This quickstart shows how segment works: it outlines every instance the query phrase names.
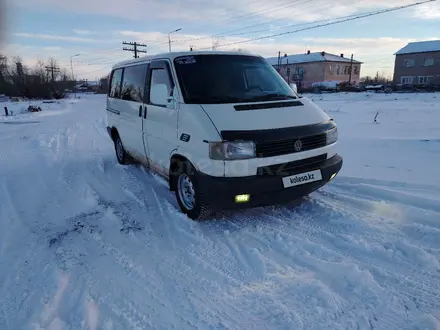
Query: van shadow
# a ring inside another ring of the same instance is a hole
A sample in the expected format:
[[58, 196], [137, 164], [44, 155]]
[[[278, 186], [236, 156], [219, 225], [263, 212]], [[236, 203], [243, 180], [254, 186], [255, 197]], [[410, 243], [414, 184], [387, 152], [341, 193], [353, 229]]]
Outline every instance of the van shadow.
[[310, 213], [311, 210], [317, 206], [310, 197], [305, 197], [286, 203], [263, 207], [258, 207], [239, 210], [224, 210], [215, 212], [214, 215], [206, 220], [200, 222], [200, 229], [207, 235], [229, 232], [238, 232], [244, 230], [258, 231], [259, 228], [276, 227], [294, 226], [296, 219], [306, 213]]
[[[259, 207], [237, 210], [219, 210], [215, 212], [205, 220], [195, 221], [201, 230], [207, 235], [222, 233], [226, 231], [232, 232], [244, 229], [257, 229], [257, 227], [278, 226], [294, 226], [297, 219], [308, 217], [312, 214], [318, 216], [328, 211], [320, 204], [315, 201], [317, 200], [310, 195], [286, 203], [263, 207]], [[148, 168], [139, 164], [134, 165], [135, 170], [130, 171], [136, 178], [146, 186], [150, 186], [154, 184], [154, 190], [159, 198], [167, 202], [177, 213], [181, 213], [174, 192], [169, 191], [168, 182], [164, 179], [150, 172]], [[188, 221], [194, 221], [182, 214], [182, 218]]]
[[[129, 167], [123, 167], [130, 173], [131, 179], [136, 181], [140, 184], [137, 188], [133, 187], [133, 191], [138, 196], [150, 196], [145, 201], [147, 208], [152, 207], [162, 207], [157, 205], [158, 200], [162, 206], [172, 207], [173, 219], [164, 219], [164, 221], [175, 221], [178, 226], [186, 224], [178, 224], [183, 221], [187, 221], [195, 225], [202, 234], [212, 238], [219, 236], [224, 236], [226, 231], [230, 233], [243, 231], [252, 232], [258, 232], [262, 230], [268, 230], [277, 229], [281, 232], [287, 228], [297, 226], [303, 222], [312, 222], [317, 226], [324, 226], [328, 221], [323, 215], [328, 213], [330, 210], [323, 205], [326, 205], [318, 202], [316, 193], [282, 204], [238, 210], [221, 210], [216, 212], [205, 220], [198, 221], [194, 221], [182, 214], [176, 199], [175, 193], [170, 191], [166, 180], [150, 172], [148, 168], [139, 164], [134, 164]], [[114, 160], [109, 162], [114, 165], [114, 169], [119, 167]], [[157, 198], [150, 200], [152, 190]], [[137, 219], [142, 223], [146, 219]]]

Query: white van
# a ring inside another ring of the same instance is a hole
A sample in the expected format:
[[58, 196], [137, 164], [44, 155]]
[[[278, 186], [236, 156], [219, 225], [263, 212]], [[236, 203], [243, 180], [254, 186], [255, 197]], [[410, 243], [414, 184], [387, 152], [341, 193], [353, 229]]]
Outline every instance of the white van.
[[108, 132], [114, 143], [117, 159], [120, 164], [129, 164], [133, 160], [144, 164], [167, 179], [171, 190], [175, 192], [181, 211], [194, 220], [208, 217], [213, 210], [263, 206], [287, 202], [309, 194], [329, 182], [341, 169], [343, 160], [336, 150], [338, 136], [336, 124], [327, 114], [307, 98], [299, 97], [277, 72], [263, 57], [237, 52], [202, 52], [168, 53], [124, 61], [113, 66], [107, 100]]

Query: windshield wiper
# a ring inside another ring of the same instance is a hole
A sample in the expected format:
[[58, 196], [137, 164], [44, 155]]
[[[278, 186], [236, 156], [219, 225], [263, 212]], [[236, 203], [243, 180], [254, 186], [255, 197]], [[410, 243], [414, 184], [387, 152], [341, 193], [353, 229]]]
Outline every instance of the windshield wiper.
[[292, 99], [296, 99], [296, 96], [286, 95], [288, 94], [273, 93], [268, 94], [260, 95], [249, 98], [250, 101], [264, 101], [277, 100]]
[[195, 97], [190, 100], [192, 103], [209, 104], [213, 104], [232, 103], [237, 103], [244, 102], [248, 101], [248, 99], [229, 96], [211, 96], [207, 97]]

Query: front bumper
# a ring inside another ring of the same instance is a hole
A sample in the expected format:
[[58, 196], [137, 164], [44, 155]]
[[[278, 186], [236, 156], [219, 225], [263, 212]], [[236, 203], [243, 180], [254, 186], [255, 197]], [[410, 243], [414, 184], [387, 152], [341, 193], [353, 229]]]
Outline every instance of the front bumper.
[[[343, 158], [337, 154], [331, 158], [321, 162], [303, 166], [292, 171], [288, 174], [259, 175], [247, 177], [215, 177], [200, 173], [198, 182], [204, 199], [207, 203], [218, 209], [237, 209], [282, 204], [305, 196], [320, 188], [329, 182], [342, 168]], [[282, 179], [283, 177], [315, 170], [321, 170], [321, 180], [292, 187], [284, 188]], [[248, 194], [250, 195], [249, 201], [238, 203], [235, 200], [235, 195]]]

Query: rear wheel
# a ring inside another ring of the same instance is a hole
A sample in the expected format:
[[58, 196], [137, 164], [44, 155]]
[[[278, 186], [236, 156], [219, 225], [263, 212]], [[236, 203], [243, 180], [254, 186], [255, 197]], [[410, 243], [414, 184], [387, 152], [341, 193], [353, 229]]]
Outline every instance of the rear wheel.
[[173, 166], [173, 172], [172, 174], [173, 178], [172, 182], [174, 186], [175, 195], [181, 211], [193, 220], [204, 220], [212, 214], [212, 209], [205, 201], [200, 191], [197, 174], [195, 168], [188, 161], [181, 161], [175, 166]]
[[129, 157], [123, 146], [123, 145], [118, 133], [115, 138], [114, 141], [115, 150], [117, 159], [120, 165], [127, 165], [128, 163], [128, 159]]

